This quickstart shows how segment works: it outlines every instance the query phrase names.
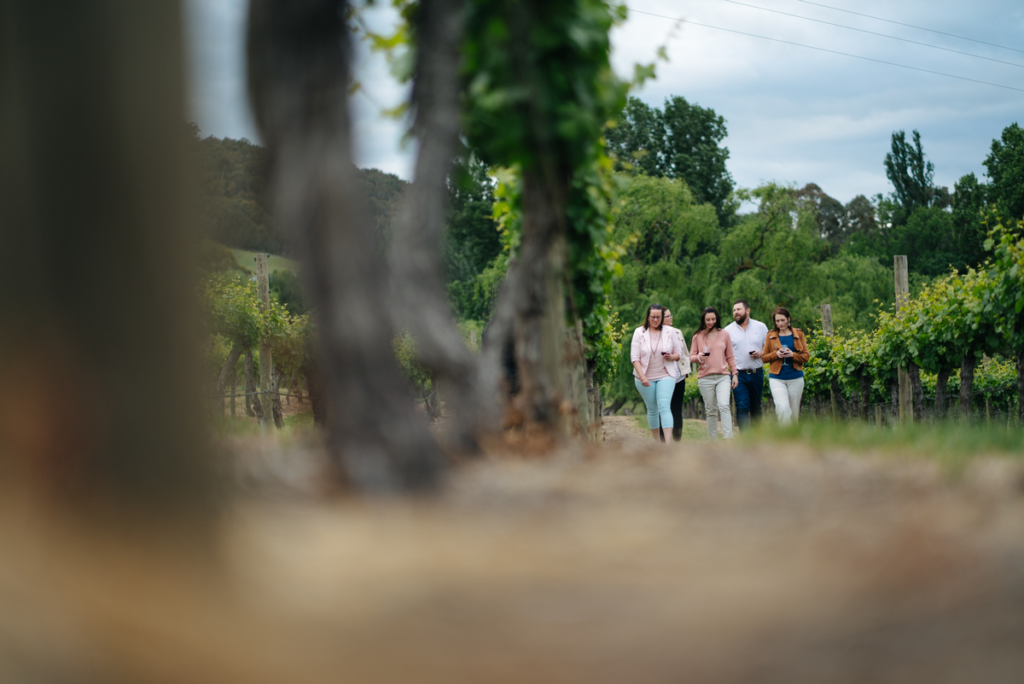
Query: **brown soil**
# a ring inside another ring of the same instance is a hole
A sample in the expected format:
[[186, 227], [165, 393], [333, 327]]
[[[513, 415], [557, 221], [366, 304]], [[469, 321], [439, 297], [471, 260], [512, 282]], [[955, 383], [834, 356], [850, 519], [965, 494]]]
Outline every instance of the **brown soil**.
[[[744, 447], [734, 443], [655, 445], [631, 417], [607, 420], [604, 444], [573, 444], [543, 458], [524, 459], [505, 449], [457, 468], [441, 496], [430, 500], [323, 500], [298, 491], [288, 499], [263, 493], [236, 503], [219, 532], [214, 575], [202, 575], [180, 558], [46, 528], [6, 524], [0, 531], [10, 553], [0, 555], [0, 679], [5, 681], [262, 682], [672, 683], [1024, 682], [1024, 477], [1017, 463], [981, 461], [956, 483], [928, 464], [798, 447]], [[305, 462], [315, 480], [316, 445], [267, 445], [261, 457], [284, 471]], [[274, 491], [287, 491], [287, 483], [273, 479]], [[257, 475], [249, 488], [265, 493]]]

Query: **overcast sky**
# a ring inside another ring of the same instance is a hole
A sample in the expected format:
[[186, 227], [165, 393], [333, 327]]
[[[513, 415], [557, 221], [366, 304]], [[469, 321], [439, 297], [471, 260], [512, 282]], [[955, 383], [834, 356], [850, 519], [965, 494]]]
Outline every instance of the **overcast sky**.
[[[950, 187], [964, 174], [974, 171], [981, 178], [991, 142], [1010, 122], [1024, 122], [1024, 4], [1017, 0], [987, 0], [971, 3], [942, 0], [822, 0], [817, 3], [800, 0], [631, 0], [629, 21], [615, 32], [613, 61], [617, 72], [628, 77], [635, 63], [653, 62], [657, 46], [666, 45], [670, 62], [658, 62], [658, 76], [634, 95], [658, 108], [673, 94], [714, 110], [727, 120], [730, 171], [740, 187], [753, 187], [767, 180], [802, 185], [812, 181], [841, 201], [891, 190], [882, 165], [893, 131], [919, 129], [926, 154], [935, 165], [935, 183]], [[207, 136], [258, 139], [245, 97], [244, 48], [245, 0], [187, 0], [193, 117]], [[403, 124], [383, 119], [378, 113], [401, 102], [405, 91], [391, 79], [382, 57], [361, 51], [356, 70], [366, 92], [354, 96], [358, 164], [410, 178], [412, 146], [402, 144]], [[382, 7], [371, 19], [381, 29], [391, 21], [390, 11]], [[889, 22], [899, 22], [940, 32], [931, 32]], [[901, 41], [843, 27], [898, 37]], [[879, 63], [888, 62], [948, 76]], [[780, 13], [843, 25], [834, 26]], [[879, 62], [834, 53], [847, 53]], [[971, 38], [1002, 47], [962, 39]]]

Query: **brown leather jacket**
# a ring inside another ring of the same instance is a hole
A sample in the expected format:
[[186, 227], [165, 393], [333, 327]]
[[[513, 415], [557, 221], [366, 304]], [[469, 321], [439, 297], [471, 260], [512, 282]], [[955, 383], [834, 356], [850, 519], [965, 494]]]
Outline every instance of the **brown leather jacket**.
[[[779, 333], [775, 329], [769, 330], [762, 353], [762, 361], [770, 364], [769, 372], [776, 375], [782, 370], [783, 360], [776, 354], [782, 347], [779, 337]], [[802, 370], [802, 365], [809, 360], [809, 350], [803, 332], [797, 328], [791, 328], [794, 339], [794, 354], [792, 358], [794, 370]]]

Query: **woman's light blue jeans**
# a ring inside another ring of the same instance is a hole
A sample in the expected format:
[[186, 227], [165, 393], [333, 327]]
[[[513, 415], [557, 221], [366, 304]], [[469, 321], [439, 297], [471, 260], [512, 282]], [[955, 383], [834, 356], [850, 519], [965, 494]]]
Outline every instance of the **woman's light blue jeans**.
[[639, 379], [635, 379], [635, 385], [643, 400], [647, 409], [649, 428], [654, 429], [662, 428], [669, 431], [674, 425], [670, 404], [676, 381], [674, 377], [669, 376], [652, 382], [649, 387], [644, 387]]

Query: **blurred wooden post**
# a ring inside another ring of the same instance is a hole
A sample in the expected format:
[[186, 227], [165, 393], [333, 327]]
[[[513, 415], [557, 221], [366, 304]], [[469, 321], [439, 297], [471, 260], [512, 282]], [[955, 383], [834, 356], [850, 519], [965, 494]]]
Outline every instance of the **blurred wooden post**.
[[882, 410], [880, 405], [875, 405], [875, 419], [877, 428], [882, 426]]
[[[47, 529], [59, 520], [74, 523], [75, 541], [104, 540], [95, 550], [112, 548], [110, 534], [136, 532], [149, 550], [161, 547], [152, 533], [162, 518], [205, 526], [214, 522], [218, 499], [217, 470], [201, 417], [198, 326], [190, 295], [195, 264], [191, 256], [196, 216], [190, 209], [190, 134], [186, 120], [183, 2], [21, 2], [0, 2], [0, 293], [0, 351], [8, 390], [0, 400], [0, 470], [4, 493], [31, 492], [25, 512], [50, 504], [55, 515], [34, 521], [28, 529]], [[64, 664], [53, 670], [32, 656], [10, 668], [5, 630], [0, 680], [10, 681], [15, 670], [27, 681], [65, 679]], [[143, 378], [153, 389], [141, 402], [138, 384]], [[191, 531], [173, 536], [176, 542], [202, 538]], [[88, 518], [108, 525], [85, 533]], [[94, 559], [70, 550], [67, 558]]]
[[470, 347], [475, 350], [477, 347], [477, 338], [475, 330], [470, 330]]
[[[908, 369], [900, 367], [898, 371], [899, 406], [900, 422], [906, 424], [913, 422], [913, 402], [911, 380]], [[909, 300], [908, 264], [906, 255], [895, 255], [894, 260], [895, 300], [897, 311], [902, 307], [908, 304]]]
[[[272, 398], [270, 394], [272, 382], [273, 368], [270, 344], [268, 339], [264, 338], [260, 340], [259, 351], [260, 373], [259, 387], [260, 391], [259, 399], [263, 410], [261, 424], [268, 425], [273, 414]], [[259, 252], [255, 257], [257, 284], [257, 291], [260, 302], [261, 311], [268, 311], [270, 302], [269, 290], [268, 254]]]
[[[834, 333], [831, 308], [831, 304], [824, 304], [821, 306], [822, 326], [823, 332], [829, 340], [833, 337]], [[830, 407], [832, 420], [838, 419], [838, 411], [837, 400], [834, 389], [830, 387]]]

